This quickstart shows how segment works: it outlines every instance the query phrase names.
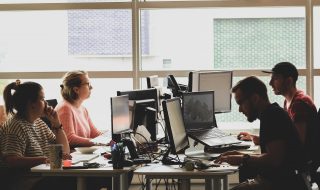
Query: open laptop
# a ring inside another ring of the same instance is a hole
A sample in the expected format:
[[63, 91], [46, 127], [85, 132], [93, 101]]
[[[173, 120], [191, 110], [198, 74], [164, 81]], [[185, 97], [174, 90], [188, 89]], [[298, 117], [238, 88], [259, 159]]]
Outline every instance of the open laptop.
[[235, 144], [240, 143], [240, 142], [236, 137], [226, 133], [217, 128], [217, 125], [214, 110], [214, 91], [202, 91], [200, 92], [190, 92], [182, 94], [182, 109], [184, 122], [187, 134], [192, 138], [197, 141], [205, 145], [212, 147], [219, 146], [223, 146]]

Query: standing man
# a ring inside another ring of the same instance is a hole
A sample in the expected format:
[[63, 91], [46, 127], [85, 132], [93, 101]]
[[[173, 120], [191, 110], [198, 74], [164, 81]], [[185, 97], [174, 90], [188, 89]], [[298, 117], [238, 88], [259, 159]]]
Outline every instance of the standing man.
[[256, 77], [251, 76], [240, 81], [233, 87], [232, 92], [234, 93], [236, 102], [239, 106], [239, 112], [242, 112], [246, 116], [248, 121], [251, 122], [259, 118], [260, 122], [260, 138], [261, 154], [250, 155], [241, 153], [237, 151], [232, 151], [222, 154], [221, 157], [216, 160], [216, 162], [226, 162], [232, 165], [239, 165], [241, 166], [255, 168], [257, 175], [254, 179], [246, 181], [233, 188], [233, 190], [258, 189], [270, 189], [274, 190], [287, 189], [302, 190], [306, 188], [300, 177], [296, 173], [305, 167], [305, 161], [303, 157], [301, 145], [296, 131], [293, 126], [292, 122], [286, 111], [285, 111], [276, 103], [271, 104], [267, 94], [267, 89], [264, 83]]

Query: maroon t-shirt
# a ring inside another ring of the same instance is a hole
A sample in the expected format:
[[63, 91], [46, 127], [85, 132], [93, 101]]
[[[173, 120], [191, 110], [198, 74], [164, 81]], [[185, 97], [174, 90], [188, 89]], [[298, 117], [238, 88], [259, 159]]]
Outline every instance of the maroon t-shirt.
[[304, 122], [308, 121], [309, 116], [308, 113], [311, 113], [306, 109], [311, 109], [312, 111], [317, 112], [316, 106], [314, 105], [313, 101], [310, 96], [306, 95], [303, 91], [299, 90], [298, 90], [294, 96], [290, 105], [287, 110], [287, 101], [284, 102], [284, 108], [288, 113], [293, 122], [299, 122], [304, 121]]

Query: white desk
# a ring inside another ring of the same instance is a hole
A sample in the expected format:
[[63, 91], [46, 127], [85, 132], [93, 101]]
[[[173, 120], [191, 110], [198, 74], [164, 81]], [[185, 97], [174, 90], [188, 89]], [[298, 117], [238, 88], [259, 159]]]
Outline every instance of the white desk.
[[127, 168], [121, 169], [113, 169], [111, 164], [108, 164], [107, 161], [102, 158], [104, 157], [100, 157], [96, 159], [98, 160], [93, 160], [94, 162], [103, 163], [107, 165], [104, 167], [89, 169], [78, 169], [56, 170], [50, 170], [50, 166], [44, 164], [31, 168], [31, 172], [34, 173], [38, 173], [42, 176], [69, 176], [76, 177], [77, 179], [77, 190], [85, 190], [86, 188], [86, 177], [112, 177], [113, 181], [112, 179], [113, 190], [128, 190], [128, 172], [134, 169], [134, 167]]
[[190, 188], [190, 179], [205, 179], [205, 190], [220, 190], [222, 185], [223, 185], [223, 190], [228, 190], [228, 175], [234, 173], [238, 170], [235, 168], [217, 171], [200, 171], [196, 170], [192, 171], [186, 171], [185, 169], [178, 166], [170, 166], [159, 164], [150, 164], [145, 166], [144, 166], [135, 170], [134, 173], [140, 175], [144, 175], [146, 179], [146, 190], [152, 190], [151, 183], [150, 184], [151, 179], [170, 179], [172, 178], [181, 180], [178, 186], [178, 189], [189, 190]]

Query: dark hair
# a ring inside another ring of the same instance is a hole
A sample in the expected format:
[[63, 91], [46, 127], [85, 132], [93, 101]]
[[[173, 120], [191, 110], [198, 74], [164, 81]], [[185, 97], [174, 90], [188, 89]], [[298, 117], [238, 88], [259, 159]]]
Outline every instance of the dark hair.
[[282, 76], [286, 78], [291, 77], [292, 77], [293, 80], [295, 84], [298, 78], [298, 71], [294, 64], [293, 64], [289, 62], [279, 62], [281, 63], [277, 63], [272, 69], [273, 70], [267, 71], [263, 71], [261, 72], [277, 74]]
[[61, 94], [63, 98], [69, 102], [73, 102], [78, 99], [78, 94], [74, 92], [73, 88], [81, 86], [82, 81], [81, 80], [81, 76], [89, 74], [86, 71], [78, 70], [74, 71], [71, 71], [66, 73], [63, 77], [63, 83], [64, 84], [60, 85], [61, 89]]
[[266, 85], [259, 79], [257, 77], [253, 76], [250, 76], [246, 78], [242, 80], [241, 80], [232, 88], [232, 92], [234, 93], [239, 89], [241, 90], [244, 95], [248, 97], [254, 94], [258, 94], [258, 95], [266, 100], [268, 100], [267, 89]]
[[25, 82], [21, 84], [19, 80], [16, 81], [11, 83], [6, 86], [3, 92], [3, 96], [5, 104], [6, 113], [9, 114], [15, 114], [14, 110], [16, 110], [18, 115], [25, 115], [25, 114], [27, 110], [27, 106], [29, 102], [36, 102], [39, 96], [39, 92], [43, 89], [41, 85], [37, 83], [33, 82]]

